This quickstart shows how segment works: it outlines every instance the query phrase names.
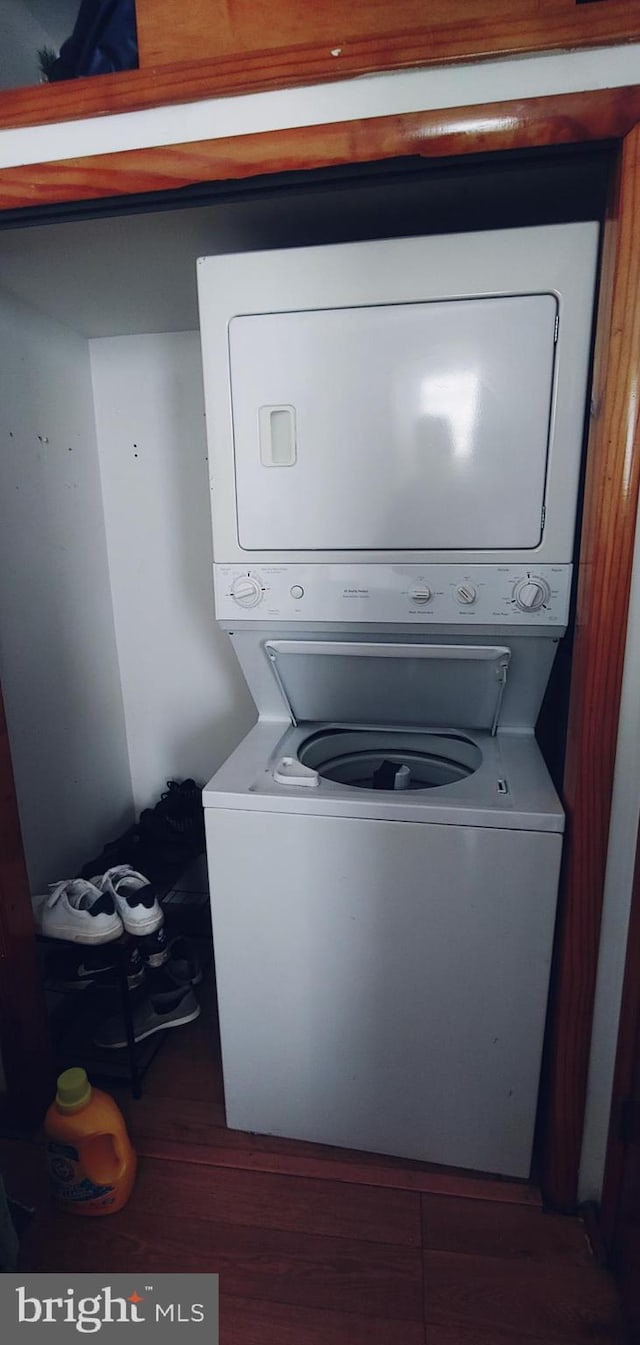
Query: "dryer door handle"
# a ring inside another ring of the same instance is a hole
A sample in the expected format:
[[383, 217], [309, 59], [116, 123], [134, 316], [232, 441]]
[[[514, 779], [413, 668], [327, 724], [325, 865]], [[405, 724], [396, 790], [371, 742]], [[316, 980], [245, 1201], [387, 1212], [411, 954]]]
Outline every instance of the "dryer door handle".
[[259, 425], [260, 459], [263, 467], [290, 467], [295, 465], [297, 456], [295, 408], [291, 405], [266, 405], [259, 408], [258, 421]]

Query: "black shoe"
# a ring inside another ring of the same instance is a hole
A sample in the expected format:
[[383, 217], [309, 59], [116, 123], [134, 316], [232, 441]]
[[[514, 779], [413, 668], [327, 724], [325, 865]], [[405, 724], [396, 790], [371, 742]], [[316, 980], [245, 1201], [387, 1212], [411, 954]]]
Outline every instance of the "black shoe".
[[196, 986], [202, 982], [202, 968], [193, 944], [187, 937], [177, 935], [170, 940], [168, 946], [169, 957], [166, 966], [167, 974], [178, 984]]
[[164, 923], [153, 933], [137, 939], [136, 945], [143, 964], [147, 969], [156, 969], [165, 965], [169, 959], [169, 948]]
[[167, 843], [186, 848], [192, 854], [204, 848], [204, 817], [202, 801], [202, 787], [190, 778], [183, 781], [168, 780], [167, 789], [154, 809], [145, 809], [140, 818], [140, 828], [142, 833], [148, 831], [158, 839], [163, 838]]
[[[142, 997], [133, 1008], [132, 1015], [134, 1040], [138, 1042], [158, 1032], [185, 1025], [199, 1016], [200, 1008], [191, 987], [172, 987], [165, 990], [153, 991]], [[124, 1021], [120, 1015], [114, 1015], [99, 1025], [94, 1034], [94, 1044], [107, 1049], [123, 1049], [128, 1045]]]
[[141, 985], [145, 977], [145, 965], [136, 944], [131, 943], [125, 952], [120, 951], [116, 953], [114, 944], [95, 947], [73, 947], [60, 949], [47, 956], [46, 975], [48, 989], [56, 991], [82, 991], [92, 985], [111, 989], [118, 985], [118, 957], [125, 956], [128, 988], [132, 990]]
[[106, 845], [101, 853], [85, 864], [80, 875], [88, 880], [94, 875], [125, 864], [144, 875], [161, 890], [170, 887], [189, 860], [204, 852], [205, 846], [204, 816], [200, 785], [191, 779], [181, 781], [169, 780], [165, 791], [156, 805], [143, 811], [137, 824]]

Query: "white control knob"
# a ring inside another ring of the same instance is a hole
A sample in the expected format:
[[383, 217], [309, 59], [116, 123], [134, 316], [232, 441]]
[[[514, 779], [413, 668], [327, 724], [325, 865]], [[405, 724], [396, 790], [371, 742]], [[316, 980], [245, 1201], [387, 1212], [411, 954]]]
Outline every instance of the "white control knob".
[[409, 591], [409, 598], [413, 604], [423, 606], [428, 604], [432, 596], [430, 588], [426, 585], [414, 585]]
[[477, 590], [474, 585], [468, 583], [464, 583], [457, 586], [455, 591], [458, 602], [462, 604], [469, 605], [474, 603], [477, 598]]
[[304, 589], [300, 584], [296, 584], [291, 587], [290, 592], [291, 597], [295, 600], [300, 600], [304, 595]]
[[533, 575], [518, 581], [515, 585], [513, 591], [513, 599], [517, 607], [524, 612], [538, 611], [548, 603], [550, 596], [550, 589], [548, 583], [541, 577]]
[[244, 608], [251, 608], [256, 606], [262, 601], [263, 591], [260, 579], [250, 574], [237, 576], [233, 581], [230, 590], [232, 599], [240, 606]]

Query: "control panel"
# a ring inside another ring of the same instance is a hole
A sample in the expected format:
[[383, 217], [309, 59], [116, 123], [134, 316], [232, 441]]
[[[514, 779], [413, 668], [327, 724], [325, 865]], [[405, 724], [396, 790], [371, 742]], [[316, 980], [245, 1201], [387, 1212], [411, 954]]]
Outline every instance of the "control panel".
[[567, 626], [572, 567], [568, 565], [410, 565], [262, 564], [258, 567], [216, 564], [214, 568], [217, 618], [226, 622], [246, 619], [251, 621], [432, 624]]

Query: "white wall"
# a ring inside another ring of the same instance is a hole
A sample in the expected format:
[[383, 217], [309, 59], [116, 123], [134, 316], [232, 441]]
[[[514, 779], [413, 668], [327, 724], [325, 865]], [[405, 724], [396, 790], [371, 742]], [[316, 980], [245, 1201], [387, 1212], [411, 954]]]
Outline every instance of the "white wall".
[[27, 8], [23, 0], [3, 0], [2, 26], [0, 45], [0, 89], [7, 89], [38, 84], [40, 80], [38, 49], [46, 45], [52, 45], [50, 36], [39, 20]]
[[192, 776], [205, 782], [255, 720], [255, 710], [226, 635], [220, 633], [213, 619], [212, 550], [208, 476], [199, 333], [185, 333], [97, 339], [90, 342], [96, 417], [114, 610], [134, 797], [138, 810], [154, 801], [168, 777]]
[[0, 300], [0, 677], [4, 695], [29, 878], [34, 891], [73, 872], [131, 816], [131, 788], [111, 603], [92, 399], [87, 341], [5, 295]]
[[62, 43], [72, 32], [81, 4], [81, 0], [17, 0], [23, 9], [31, 13], [43, 26], [50, 35], [52, 44], [59, 47]]
[[70, 35], [81, 0], [2, 0], [2, 33], [0, 43], [0, 90], [37, 84], [40, 80], [38, 50], [44, 46], [52, 48], [57, 52], [63, 40]]

